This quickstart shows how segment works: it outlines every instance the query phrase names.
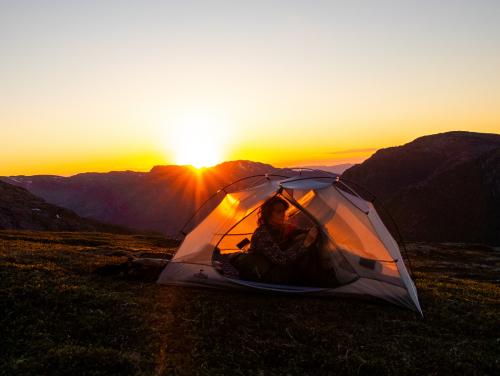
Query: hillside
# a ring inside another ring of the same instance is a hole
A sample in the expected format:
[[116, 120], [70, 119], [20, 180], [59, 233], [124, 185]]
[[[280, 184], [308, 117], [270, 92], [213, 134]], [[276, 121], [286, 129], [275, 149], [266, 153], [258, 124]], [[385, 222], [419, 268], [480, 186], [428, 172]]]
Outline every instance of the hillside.
[[[472, 242], [500, 245], [500, 135], [465, 132], [450, 132], [421, 137], [405, 145], [380, 150], [364, 162], [347, 169], [342, 175], [344, 179], [358, 184], [374, 194], [378, 199], [374, 202], [389, 228], [398, 236], [389, 217], [385, 215], [380, 203], [386, 208], [400, 228], [404, 239], [418, 241], [449, 241]], [[84, 173], [69, 177], [51, 176], [26, 176], [4, 177], [0, 179], [25, 188], [50, 203], [70, 209], [81, 216], [132, 228], [157, 231], [167, 235], [177, 235], [186, 221], [207, 198], [222, 187], [244, 177], [268, 173], [289, 176], [294, 173], [287, 169], [279, 169], [267, 164], [248, 161], [231, 161], [213, 167], [196, 171], [188, 166], [156, 166], [148, 172], [127, 171], [104, 173]]]
[[290, 173], [290, 170], [276, 169], [270, 165], [249, 161], [235, 161], [222, 163], [214, 167], [195, 171], [190, 166], [156, 166], [146, 173], [129, 171], [104, 173], [84, 173], [69, 177], [51, 176], [47, 175], [4, 177], [0, 180], [20, 186], [51, 203], [74, 211], [81, 216], [133, 228], [158, 231], [170, 235], [177, 235], [182, 226], [202, 202], [220, 188], [243, 177], [269, 173]]
[[83, 218], [74, 213], [73, 211], [50, 204], [39, 198], [22, 188], [0, 181], [0, 229], [18, 229], [48, 231], [94, 231], [120, 233], [130, 233], [130, 230], [113, 225], [104, 224], [95, 220]]
[[500, 249], [458, 244], [410, 244], [409, 249], [425, 318], [392, 305], [345, 298], [330, 299], [294, 296], [220, 292], [211, 290], [164, 287], [122, 275], [102, 277], [94, 272], [101, 266], [123, 263], [130, 255], [154, 254], [160, 257], [175, 252], [170, 241], [157, 237], [99, 234], [0, 231], [0, 375], [301, 375], [427, 375], [450, 374], [493, 375], [499, 371], [498, 315]]
[[479, 242], [500, 245], [500, 135], [465, 132], [450, 132], [419, 138], [403, 146], [381, 149], [363, 163], [346, 170], [341, 177], [361, 185], [377, 197], [375, 204], [383, 203], [401, 229], [403, 237], [409, 240]]

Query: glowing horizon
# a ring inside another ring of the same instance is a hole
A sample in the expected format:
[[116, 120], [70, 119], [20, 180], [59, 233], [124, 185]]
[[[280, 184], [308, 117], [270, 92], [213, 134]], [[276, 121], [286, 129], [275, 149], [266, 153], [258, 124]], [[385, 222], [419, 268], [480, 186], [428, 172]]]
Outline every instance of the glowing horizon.
[[497, 20], [500, 2], [468, 2], [447, 0], [442, 2], [356, 1], [345, 3], [318, 0], [314, 5], [306, 1], [256, 1], [250, 2], [204, 1], [162, 2], [147, 0], [142, 2], [43, 1], [0, 3], [0, 129], [2, 137], [0, 175], [73, 174], [92, 171], [99, 172], [122, 170], [148, 171], [154, 165], [190, 163], [202, 166], [229, 160], [252, 160], [280, 167], [304, 165], [331, 165], [363, 161], [377, 149], [405, 144], [420, 136], [455, 130], [500, 133], [500, 31]]

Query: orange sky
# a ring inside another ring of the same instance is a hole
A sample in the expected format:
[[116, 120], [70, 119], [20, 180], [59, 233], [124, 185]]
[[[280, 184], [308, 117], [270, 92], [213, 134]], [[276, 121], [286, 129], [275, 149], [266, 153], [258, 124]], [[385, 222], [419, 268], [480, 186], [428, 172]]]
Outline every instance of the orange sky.
[[404, 144], [419, 136], [453, 130], [500, 133], [500, 29], [496, 18], [500, 11], [500, 2], [464, 2], [414, 3], [391, 1], [330, 2], [278, 1], [233, 2], [188, 0], [181, 2], [144, 1], [133, 4], [116, 1], [0, 3], [0, 129], [2, 137], [0, 175], [58, 174], [67, 175], [88, 171], [132, 170], [145, 171], [158, 164], [191, 163], [207, 166], [224, 160], [249, 159], [279, 166], [326, 165], [362, 161], [379, 148]]

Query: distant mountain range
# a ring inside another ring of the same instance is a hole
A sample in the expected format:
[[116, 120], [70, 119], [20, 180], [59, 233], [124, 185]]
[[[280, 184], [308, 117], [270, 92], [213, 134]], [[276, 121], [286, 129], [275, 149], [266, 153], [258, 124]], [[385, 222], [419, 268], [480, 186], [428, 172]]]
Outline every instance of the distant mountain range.
[[[378, 150], [375, 154], [360, 165], [350, 166], [335, 166], [334, 172], [343, 173], [343, 178], [365, 188], [376, 196], [375, 205], [382, 203], [398, 225], [404, 239], [423, 241], [458, 241], [500, 244], [500, 135], [465, 132], [450, 132], [421, 137], [405, 145]], [[69, 177], [51, 176], [28, 176], [0, 177], [5, 182], [23, 187], [50, 203], [70, 209], [81, 216], [132, 228], [157, 231], [170, 235], [176, 235], [197, 207], [221, 187], [244, 177], [268, 173], [289, 176], [293, 174], [292, 170], [275, 168], [271, 165], [248, 161], [231, 161], [197, 172], [188, 166], [156, 166], [149, 172], [134, 172], [84, 173]], [[390, 222], [386, 216], [386, 221], [391, 229]]]
[[118, 233], [131, 233], [132, 231], [118, 226], [101, 223], [97, 220], [82, 218], [72, 211], [67, 209], [55, 206], [46, 202], [42, 199], [35, 196], [23, 188], [14, 186], [10, 184], [0, 181], [0, 229], [18, 229], [48, 231], [70, 231], [91, 232], [96, 231]]
[[348, 163], [344, 164], [334, 165], [333, 166], [325, 165], [314, 165], [302, 166], [305, 168], [320, 170], [331, 172], [339, 175], [343, 174], [346, 170], [353, 166], [354, 166], [354, 164]]
[[377, 197], [375, 204], [383, 203], [398, 225], [404, 238], [410, 240], [478, 242], [500, 245], [500, 135], [465, 132], [449, 132], [421, 137], [403, 146], [381, 149], [363, 163], [347, 170], [341, 177], [359, 184]]
[[81, 216], [140, 230], [152, 230], [171, 235], [177, 235], [184, 224], [200, 204], [220, 188], [243, 177], [269, 173], [293, 174], [289, 169], [277, 169], [268, 164], [246, 161], [234, 161], [223, 163], [211, 168], [195, 171], [189, 166], [155, 166], [147, 173], [130, 171], [102, 173], [84, 173], [69, 177], [52, 176], [48, 175], [4, 177], [0, 179], [8, 183], [22, 187], [50, 203], [73, 210]]

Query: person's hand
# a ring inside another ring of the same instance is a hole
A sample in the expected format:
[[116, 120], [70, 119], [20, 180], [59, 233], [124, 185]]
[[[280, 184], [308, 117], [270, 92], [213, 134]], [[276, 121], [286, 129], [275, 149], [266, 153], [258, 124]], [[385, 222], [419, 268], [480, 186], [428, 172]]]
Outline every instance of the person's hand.
[[309, 247], [311, 245], [316, 241], [318, 234], [318, 230], [316, 227], [312, 227], [309, 231], [303, 243], [305, 247]]

